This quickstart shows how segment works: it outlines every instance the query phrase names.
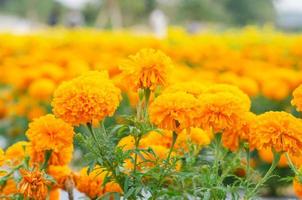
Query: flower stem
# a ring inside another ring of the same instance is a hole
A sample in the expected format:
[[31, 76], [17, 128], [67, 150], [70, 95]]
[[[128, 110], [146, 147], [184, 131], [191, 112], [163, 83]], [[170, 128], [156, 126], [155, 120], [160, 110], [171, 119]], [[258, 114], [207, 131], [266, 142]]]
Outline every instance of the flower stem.
[[250, 169], [250, 151], [249, 147], [247, 147], [245, 148], [246, 154], [246, 163], [247, 161], [246, 166], [246, 179], [248, 180], [249, 179]]
[[136, 174], [137, 167], [138, 153], [138, 148], [141, 137], [142, 136], [138, 136], [135, 140], [135, 153], [134, 157], [135, 155], [134, 160], [134, 166], [133, 173]]
[[246, 195], [245, 199], [249, 199], [253, 196], [254, 196], [255, 192], [256, 194], [259, 188], [260, 187], [269, 179], [272, 173], [277, 166], [280, 160], [281, 154], [281, 153], [276, 152], [273, 148], [273, 152], [274, 158], [271, 165], [269, 169], [264, 176], [258, 183], [253, 190]]
[[299, 173], [299, 172], [295, 166], [294, 165], [288, 153], [286, 151], [285, 155], [288, 162], [288, 164], [291, 169], [295, 174], [296, 175], [300, 174]]

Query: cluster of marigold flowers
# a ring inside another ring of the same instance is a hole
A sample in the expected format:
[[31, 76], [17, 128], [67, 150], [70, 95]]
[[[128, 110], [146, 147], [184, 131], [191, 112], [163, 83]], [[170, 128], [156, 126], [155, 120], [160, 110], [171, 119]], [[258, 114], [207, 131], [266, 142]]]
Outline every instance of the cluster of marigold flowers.
[[[257, 115], [250, 111], [251, 103], [250, 97], [260, 94], [278, 101], [287, 98], [294, 89], [292, 104], [296, 106], [298, 111], [302, 111], [302, 86], [298, 87], [302, 82], [299, 59], [302, 55], [298, 47], [302, 40], [299, 36], [289, 36], [269, 31], [263, 35], [253, 30], [247, 30], [236, 36], [227, 33], [223, 35], [205, 34], [189, 36], [180, 31], [172, 31], [166, 39], [158, 40], [148, 36], [141, 37], [129, 34], [124, 35], [92, 32], [87, 31], [74, 33], [60, 32], [51, 36], [41, 35], [20, 36], [0, 35], [0, 41], [15, 41], [0, 43], [0, 66], [3, 71], [0, 76], [3, 86], [0, 104], [0, 117], [5, 120], [16, 116], [26, 116], [30, 122], [25, 133], [27, 140], [15, 143], [1, 153], [1, 165], [4, 170], [2, 177], [10, 176], [9, 171], [29, 158], [29, 169], [17, 169], [21, 181], [16, 181], [13, 176], [9, 177], [1, 189], [0, 195], [22, 194], [25, 198], [44, 199], [48, 196], [57, 200], [58, 189], [69, 191], [75, 188], [92, 198], [96, 198], [108, 192], [122, 192], [120, 186], [113, 181], [103, 185], [105, 175], [101, 165], [88, 174], [88, 168], [84, 168], [78, 172], [73, 170], [70, 165], [73, 155], [73, 145], [74, 127], [89, 124], [96, 126], [106, 117], [113, 116], [122, 99], [122, 92], [127, 94], [133, 106], [138, 102], [138, 89], [147, 89], [151, 91], [150, 105], [148, 109], [150, 121], [160, 129], [162, 133], [154, 132], [146, 133], [139, 146], [152, 148], [157, 159], [165, 159], [172, 144], [173, 133], [178, 135], [172, 156], [181, 156], [188, 148], [188, 144], [196, 145], [198, 150], [210, 143], [215, 134], [221, 133], [224, 147], [236, 153], [242, 142], [248, 143], [250, 149], [271, 155], [271, 149], [280, 153], [288, 153], [297, 169], [301, 166], [302, 136], [302, 120], [284, 111], [272, 111]], [[119, 141], [118, 146], [125, 150], [134, 148], [134, 140], [132, 136], [126, 136]], [[302, 187], [297, 178], [294, 183], [297, 194], [302, 196]], [[131, 161], [125, 161], [125, 171], [133, 168]], [[48, 179], [49, 174], [54, 180]], [[145, 49], [140, 47], [154, 47]], [[265, 41], [270, 38], [270, 42]]]

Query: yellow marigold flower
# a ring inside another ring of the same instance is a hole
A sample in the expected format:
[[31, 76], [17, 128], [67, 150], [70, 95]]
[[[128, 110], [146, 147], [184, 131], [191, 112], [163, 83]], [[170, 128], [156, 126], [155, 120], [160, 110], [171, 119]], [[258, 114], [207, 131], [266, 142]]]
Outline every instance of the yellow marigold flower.
[[198, 112], [200, 108], [200, 104], [198, 100], [192, 95], [184, 92], [178, 92], [172, 93], [162, 94], [155, 99], [150, 106], [149, 110], [151, 122], [152, 122], [160, 128], [169, 130], [179, 132], [184, 129], [196, 126], [195, 119]]
[[142, 147], [146, 148], [150, 146], [151, 145], [159, 145], [164, 146], [168, 148], [171, 146], [172, 142], [172, 133], [169, 131], [164, 130], [160, 133], [155, 131], [152, 131], [147, 134], [141, 139], [140, 143]]
[[24, 197], [26, 199], [28, 198], [38, 200], [45, 200], [48, 194], [48, 186], [50, 185], [50, 181], [48, 181], [45, 177], [45, 172], [41, 171], [36, 167], [33, 171], [22, 169], [19, 170], [22, 178], [18, 185], [18, 190]]
[[208, 132], [200, 128], [190, 128], [189, 134], [188, 134], [192, 143], [200, 146], [204, 146], [210, 144], [211, 140], [211, 134]]
[[29, 110], [27, 114], [27, 118], [31, 121], [35, 119], [36, 118], [38, 118], [46, 114], [46, 112], [44, 108], [40, 106], [36, 105], [38, 106], [35, 106], [30, 109]]
[[61, 119], [57, 119], [54, 115], [49, 114], [36, 119], [29, 124], [29, 128], [26, 133], [26, 135], [31, 142], [33, 148], [37, 151], [42, 151], [49, 150], [58, 151], [64, 148], [73, 144], [73, 136], [74, 134], [72, 126], [68, 124]]
[[295, 178], [293, 182], [293, 185], [294, 191], [297, 197], [300, 199], [302, 198], [302, 183], [299, 182], [297, 178]]
[[123, 137], [119, 142], [117, 146], [122, 148], [122, 149], [126, 151], [127, 150], [133, 149], [135, 145], [135, 140], [133, 136], [129, 135], [130, 136]]
[[116, 87], [114, 85], [109, 78], [107, 72], [102, 72], [92, 71], [84, 74], [72, 80], [63, 83], [58, 87], [54, 93], [54, 98], [52, 102], [53, 110], [56, 116], [60, 117], [65, 121], [74, 125], [84, 124], [89, 123], [96, 123], [102, 120], [104, 117], [113, 115], [121, 99], [120, 90]]
[[31, 83], [28, 90], [29, 94], [30, 95], [34, 98], [40, 100], [49, 100], [55, 88], [55, 84], [52, 80], [43, 78], [42, 79], [38, 79]]
[[65, 189], [66, 180], [67, 181], [73, 181], [73, 175], [71, 170], [68, 166], [64, 165], [65, 166], [50, 165], [47, 169], [47, 174], [48, 174], [53, 177], [56, 181], [56, 183], [55, 187], [62, 188], [60, 189]]
[[58, 189], [52, 189], [49, 193], [49, 200], [60, 200], [60, 190]]
[[[52, 150], [51, 156], [48, 162], [49, 165], [61, 165], [61, 166], [69, 164], [72, 159], [73, 149], [73, 145], [72, 145], [56, 150]], [[45, 151], [40, 151], [32, 147], [29, 148], [31, 162], [34, 163], [44, 163], [45, 159]]]
[[75, 179], [76, 187], [79, 191], [84, 193], [89, 197], [92, 199], [99, 197], [103, 195], [107, 192], [121, 192], [121, 189], [117, 183], [111, 182], [107, 183], [103, 188], [103, 183], [105, 176], [106, 173], [103, 168], [99, 167], [96, 167], [93, 171], [88, 174], [87, 175], [88, 168], [86, 167], [80, 171], [79, 175], [75, 176]]
[[243, 107], [245, 110], [249, 110], [251, 105], [251, 103], [250, 99], [247, 94], [246, 94], [237, 87], [232, 85], [226, 84], [212, 84], [214, 85], [209, 85], [204, 92], [205, 93], [214, 94], [223, 93], [227, 93], [234, 94], [232, 95], [239, 97], [237, 98], [241, 100], [241, 103]]
[[250, 134], [254, 134], [251, 132], [251, 128], [254, 123], [256, 116], [254, 113], [250, 112], [246, 112], [241, 114], [240, 118], [237, 123], [230, 128], [223, 131], [222, 136], [222, 142], [224, 146], [232, 151], [236, 151], [240, 145], [240, 141], [244, 140], [245, 141], [249, 141], [250, 137], [249, 138]]
[[[0, 194], [6, 196], [7, 196], [18, 193], [17, 185], [15, 181], [12, 179], [8, 179], [5, 184], [5, 185], [0, 188]], [[4, 197], [4, 200], [10, 200], [9, 198], [5, 199]]]
[[199, 117], [199, 121], [201, 125], [204, 129], [212, 129], [216, 132], [222, 131], [226, 129], [230, 129], [238, 123], [240, 123], [241, 115], [248, 111], [250, 101], [246, 102], [240, 97], [228, 92], [219, 92], [217, 93], [206, 93], [199, 98], [199, 100], [201, 103], [201, 107]]
[[290, 114], [285, 112], [274, 112], [270, 111], [260, 115], [256, 118], [254, 126], [252, 128], [252, 134], [250, 134], [250, 146], [258, 149], [267, 148], [274, 148], [278, 152], [287, 152], [291, 155], [296, 156], [300, 156], [302, 147], [302, 122], [300, 119], [296, 118]]
[[298, 111], [302, 111], [302, 85], [298, 86], [294, 91], [293, 94], [293, 98], [291, 102], [292, 105], [296, 106]]
[[0, 166], [3, 165], [3, 164], [5, 160], [5, 157], [4, 152], [0, 147]]
[[[272, 150], [269, 148], [264, 148], [259, 150], [258, 149], [258, 153], [261, 159], [265, 162], [271, 164], [274, 158]], [[287, 167], [288, 165], [286, 156], [283, 154], [282, 154], [279, 161], [278, 166], [279, 167]]]
[[129, 59], [122, 63], [120, 67], [121, 71], [122, 71], [122, 75], [129, 84], [126, 85], [132, 85], [135, 90], [142, 88], [148, 88], [153, 91], [157, 86], [165, 86], [167, 81], [168, 72], [172, 65], [171, 59], [162, 52], [158, 50], [150, 49], [141, 49], [137, 54], [129, 56]]
[[197, 82], [180, 82], [182, 83], [177, 83], [169, 86], [165, 89], [163, 93], [170, 93], [181, 92], [185, 92], [194, 96], [194, 97], [198, 97], [199, 96], [204, 92], [206, 91], [207, 87], [206, 85], [201, 84]]
[[5, 153], [5, 158], [10, 161], [12, 165], [16, 165], [20, 164], [25, 157], [27, 155], [28, 155], [28, 148], [29, 143], [25, 141], [20, 141], [16, 143], [7, 148], [6, 152]]

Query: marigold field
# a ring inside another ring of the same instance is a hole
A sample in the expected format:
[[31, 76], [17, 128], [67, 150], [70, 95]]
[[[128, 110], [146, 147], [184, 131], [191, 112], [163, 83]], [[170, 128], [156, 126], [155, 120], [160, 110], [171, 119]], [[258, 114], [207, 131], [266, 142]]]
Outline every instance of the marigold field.
[[249, 27], [241, 30], [230, 30], [222, 32], [204, 32], [196, 34], [189, 34], [178, 28], [170, 28], [167, 37], [159, 39], [151, 35], [125, 31], [116, 32], [81, 29], [68, 30], [56, 29], [20, 35], [0, 33], [0, 142], [1, 148], [0, 155], [0, 199], [15, 199], [52, 200], [59, 199], [63, 190], [67, 199], [80, 199], [79, 192], [83, 198], [96, 199], [256, 199], [265, 196], [302, 197], [302, 104], [302, 35], [277, 32], [270, 29], [257, 29]]

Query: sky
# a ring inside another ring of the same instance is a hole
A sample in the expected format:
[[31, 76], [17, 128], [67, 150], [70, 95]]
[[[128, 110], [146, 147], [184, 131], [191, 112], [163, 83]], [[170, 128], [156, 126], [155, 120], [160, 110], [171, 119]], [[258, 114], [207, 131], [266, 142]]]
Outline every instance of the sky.
[[302, 0], [275, 0], [275, 4], [277, 11], [284, 12], [302, 12]]

